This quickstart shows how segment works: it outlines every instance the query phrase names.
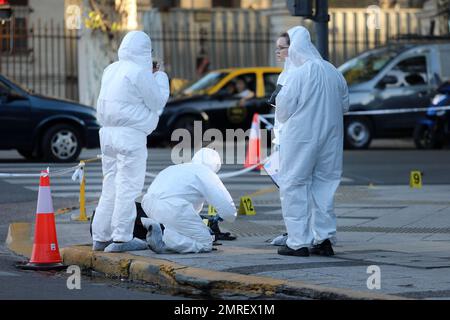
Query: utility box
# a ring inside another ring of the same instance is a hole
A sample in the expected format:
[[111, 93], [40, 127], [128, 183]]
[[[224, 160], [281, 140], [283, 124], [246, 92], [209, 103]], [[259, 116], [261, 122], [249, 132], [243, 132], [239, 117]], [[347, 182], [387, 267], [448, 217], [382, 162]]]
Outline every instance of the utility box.
[[307, 17], [311, 18], [313, 15], [313, 5], [312, 0], [287, 0], [287, 5], [288, 9], [292, 16], [298, 16]]

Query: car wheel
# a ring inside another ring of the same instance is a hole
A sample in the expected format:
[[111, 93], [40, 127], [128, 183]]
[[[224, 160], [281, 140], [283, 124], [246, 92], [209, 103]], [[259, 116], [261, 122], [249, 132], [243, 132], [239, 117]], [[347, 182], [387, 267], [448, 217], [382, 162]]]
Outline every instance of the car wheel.
[[[175, 121], [172, 132], [178, 129], [182, 129], [186, 130], [189, 134], [190, 138], [190, 144], [192, 148], [195, 146], [195, 142], [199, 142], [194, 140], [196, 139], [195, 138], [203, 140], [203, 132], [205, 131], [204, 122], [202, 122], [202, 126], [201, 137], [197, 137], [194, 135], [195, 131], [195, 127], [194, 122], [197, 121], [202, 121], [200, 117], [198, 117], [191, 115], [187, 115], [181, 117]], [[174, 146], [175, 145], [179, 143], [179, 141], [170, 141], [170, 145]], [[171, 139], [171, 137], [168, 138]]]
[[59, 124], [61, 125], [56, 125], [47, 130], [43, 137], [41, 147], [42, 145], [42, 152], [45, 160], [51, 162], [74, 162], [78, 157], [81, 151], [81, 141], [79, 131], [72, 126], [65, 124]]
[[437, 137], [437, 135], [429, 126], [425, 125], [419, 125], [415, 127], [413, 135], [415, 145], [417, 149], [440, 149], [444, 146], [442, 140]]
[[364, 118], [359, 119], [355, 118], [356, 119], [350, 119], [345, 121], [344, 144], [346, 148], [353, 149], [367, 149], [371, 143], [372, 137], [372, 129], [370, 123], [367, 119], [362, 119]]

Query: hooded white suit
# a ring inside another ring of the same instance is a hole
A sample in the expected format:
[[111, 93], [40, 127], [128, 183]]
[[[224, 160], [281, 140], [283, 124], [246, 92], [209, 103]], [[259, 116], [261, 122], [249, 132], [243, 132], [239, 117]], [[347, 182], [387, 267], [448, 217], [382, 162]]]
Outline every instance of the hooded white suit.
[[125, 36], [119, 48], [118, 55], [119, 61], [111, 64], [104, 70], [100, 92], [97, 104], [97, 116], [102, 127], [99, 134], [102, 153], [102, 159], [103, 181], [102, 192], [92, 225], [93, 240], [101, 242], [113, 241], [128, 242], [133, 238], [133, 230], [136, 213], [135, 199], [141, 194], [144, 184], [146, 167], [147, 151], [146, 144], [148, 135], [156, 128], [160, 113], [163, 109], [169, 97], [169, 86], [167, 74], [160, 72], [152, 73], [151, 39], [142, 31], [132, 31]]
[[171, 166], [160, 172], [151, 185], [143, 199], [142, 204], [143, 209], [149, 218], [164, 225], [163, 242], [168, 250], [181, 253], [211, 252], [213, 239], [208, 228], [199, 216], [205, 201], [214, 206], [220, 217], [229, 222], [233, 222], [238, 214], [231, 196], [221, 181], [217, 174], [221, 166], [220, 157], [216, 151], [204, 147], [194, 155], [191, 163], [182, 164]]
[[287, 246], [294, 250], [320, 243], [327, 239], [334, 242], [336, 233], [336, 217], [334, 211], [334, 194], [340, 182], [342, 171], [343, 145], [343, 113], [348, 110], [349, 105], [347, 84], [341, 73], [332, 65], [323, 59], [311, 42], [309, 32], [303, 27], [296, 27], [289, 30], [290, 44], [287, 60], [285, 84], [276, 99], [276, 117], [283, 126], [280, 138], [280, 167], [279, 176], [282, 211], [288, 234]]

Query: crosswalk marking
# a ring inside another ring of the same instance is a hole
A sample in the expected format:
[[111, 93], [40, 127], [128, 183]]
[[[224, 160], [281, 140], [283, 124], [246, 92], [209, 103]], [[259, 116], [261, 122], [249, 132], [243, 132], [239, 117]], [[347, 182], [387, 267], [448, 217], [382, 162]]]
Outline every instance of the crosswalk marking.
[[[266, 175], [255, 171], [239, 176], [224, 180], [225, 186], [231, 191], [243, 194], [247, 194], [268, 186], [273, 186], [271, 179]], [[86, 199], [98, 199], [101, 193], [103, 178], [101, 164], [100, 162], [88, 164], [85, 169], [86, 175]], [[71, 173], [63, 176], [59, 176], [51, 178], [51, 188], [53, 197], [73, 197], [78, 198], [79, 194], [79, 182], [76, 182], [71, 179]], [[0, 163], [0, 172], [5, 173], [38, 173], [42, 170], [46, 169], [48, 165], [41, 163]], [[30, 190], [38, 192], [39, 186], [39, 178], [21, 177], [16, 178], [4, 178], [3, 181], [13, 184], [22, 186]], [[147, 163], [147, 171], [155, 174], [173, 164], [167, 158], [159, 157], [157, 158], [149, 159]], [[227, 173], [237, 171], [242, 169], [242, 164], [223, 164], [220, 173]], [[58, 170], [68, 168], [77, 164], [50, 164], [51, 170]], [[145, 180], [144, 192], [154, 179], [147, 176]], [[344, 177], [341, 182], [349, 183], [354, 180]]]

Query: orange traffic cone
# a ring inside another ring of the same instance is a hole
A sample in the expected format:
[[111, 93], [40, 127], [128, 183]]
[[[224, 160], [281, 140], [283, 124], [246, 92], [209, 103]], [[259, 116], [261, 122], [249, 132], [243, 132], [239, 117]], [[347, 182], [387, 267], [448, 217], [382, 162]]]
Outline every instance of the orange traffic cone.
[[[260, 155], [261, 157], [261, 145], [260, 147], [261, 135], [259, 121], [259, 114], [255, 113], [253, 117], [250, 133], [249, 142], [245, 161], [244, 166], [246, 168], [259, 164], [261, 160]], [[262, 169], [262, 165], [255, 168], [258, 169]]]
[[32, 270], [52, 270], [65, 268], [60, 255], [59, 250], [56, 232], [55, 220], [50, 187], [50, 181], [48, 171], [41, 171], [40, 181], [37, 206], [34, 240], [32, 255], [29, 263], [20, 267], [23, 269]]

